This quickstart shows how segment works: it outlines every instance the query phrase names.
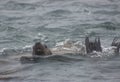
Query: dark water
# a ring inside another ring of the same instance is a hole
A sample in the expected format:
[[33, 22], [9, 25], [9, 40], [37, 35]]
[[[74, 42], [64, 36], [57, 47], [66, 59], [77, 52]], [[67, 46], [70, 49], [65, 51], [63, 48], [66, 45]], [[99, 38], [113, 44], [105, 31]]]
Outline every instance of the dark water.
[[91, 36], [101, 36], [102, 45], [109, 46], [115, 36], [120, 36], [120, 0], [0, 0], [0, 56], [0, 82], [120, 82], [120, 57], [115, 55], [110, 57], [102, 58], [91, 58], [85, 57], [78, 55], [67, 55], [55, 57], [45, 58], [47, 59], [41, 59], [40, 62], [33, 64], [34, 63], [28, 64], [21, 64], [19, 61], [19, 54], [26, 54], [27, 52], [31, 53], [31, 48], [27, 47], [34, 44], [38, 40], [39, 40], [45, 43], [50, 47], [53, 47], [57, 42], [62, 41], [68, 38], [73, 40], [77, 40], [84, 41], [84, 38], [86, 35]]

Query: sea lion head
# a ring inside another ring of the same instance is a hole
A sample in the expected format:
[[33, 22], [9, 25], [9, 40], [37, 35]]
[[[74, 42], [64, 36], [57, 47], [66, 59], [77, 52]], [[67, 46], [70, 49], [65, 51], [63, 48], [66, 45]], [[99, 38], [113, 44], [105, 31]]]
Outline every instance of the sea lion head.
[[39, 43], [41, 42], [36, 42], [34, 46], [33, 47], [33, 55], [51, 55], [52, 54], [51, 50], [47, 47], [47, 45]]
[[36, 42], [34, 46], [33, 47], [33, 55], [44, 55], [44, 47], [40, 42]]

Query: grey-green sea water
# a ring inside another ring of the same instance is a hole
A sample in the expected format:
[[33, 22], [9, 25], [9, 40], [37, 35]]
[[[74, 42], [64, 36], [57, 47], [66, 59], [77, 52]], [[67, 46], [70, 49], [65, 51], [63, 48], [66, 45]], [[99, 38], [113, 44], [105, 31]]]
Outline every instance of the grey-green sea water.
[[109, 47], [112, 41], [115, 36], [120, 36], [120, 0], [0, 0], [0, 82], [120, 82], [120, 55], [114, 55], [109, 57], [103, 58], [91, 58], [78, 55], [69, 55], [67, 54], [59, 57], [59, 56], [52, 57], [44, 60], [39, 60], [41, 61], [37, 63], [25, 64], [21, 64], [19, 60], [18, 55], [22, 54], [23, 55], [27, 53], [31, 54], [31, 47], [36, 41], [40, 41], [48, 45], [48, 47], [54, 47], [56, 43], [64, 40], [69, 38], [76, 41], [84, 41], [85, 36], [92, 36], [90, 37], [100, 36], [103, 47]]

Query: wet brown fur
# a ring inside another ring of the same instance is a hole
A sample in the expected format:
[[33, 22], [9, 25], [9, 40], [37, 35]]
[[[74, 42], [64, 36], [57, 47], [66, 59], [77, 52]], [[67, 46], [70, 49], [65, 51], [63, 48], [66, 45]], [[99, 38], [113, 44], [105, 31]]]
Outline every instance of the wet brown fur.
[[48, 47], [46, 46], [48, 45], [44, 45], [39, 42], [35, 43], [35, 45], [33, 47], [33, 54], [32, 52], [33, 56], [35, 55], [39, 56], [46, 55], [51, 55], [52, 53]]
[[111, 46], [115, 46], [116, 47], [115, 52], [115, 53], [119, 53], [120, 47], [120, 42], [116, 42], [118, 41], [118, 37], [116, 37], [113, 39], [113, 43], [112, 41]]
[[86, 37], [85, 40], [86, 52], [88, 53], [92, 53], [94, 51], [102, 52], [101, 44], [100, 39], [99, 37], [94, 39], [96, 40], [94, 41], [93, 42], [89, 40], [89, 37]]

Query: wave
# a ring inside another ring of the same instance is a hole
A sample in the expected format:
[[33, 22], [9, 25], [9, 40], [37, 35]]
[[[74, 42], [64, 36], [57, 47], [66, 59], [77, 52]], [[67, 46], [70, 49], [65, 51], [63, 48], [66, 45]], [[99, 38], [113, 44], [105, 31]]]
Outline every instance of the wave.
[[46, 16], [57, 17], [62, 17], [67, 16], [71, 14], [71, 11], [67, 10], [58, 9], [56, 10], [55, 10], [48, 12], [45, 14]]
[[23, 10], [34, 9], [38, 6], [32, 3], [26, 3], [14, 1], [9, 1], [5, 3], [4, 6], [6, 9], [11, 10]]
[[79, 58], [74, 58], [67, 55], [71, 55], [69, 54], [65, 55], [67, 54], [63, 55], [56, 55], [46, 56], [32, 57], [33, 56], [29, 57], [27, 56], [23, 56], [20, 58], [20, 62], [23, 64], [29, 63], [33, 63], [46, 62], [66, 62], [79, 61], [85, 61], [83, 59]]
[[30, 52], [28, 53], [32, 53], [31, 50], [32, 52], [31, 47], [31, 45], [27, 46], [26, 46], [22, 48], [10, 48], [12, 49], [8, 48], [4, 48], [0, 50], [0, 57], [4, 57], [13, 56], [21, 54], [24, 54]]
[[1, 78], [0, 76], [0, 80], [7, 81], [14, 79], [18, 79], [20, 77], [14, 76], [2, 76]]
[[97, 60], [102, 60], [106, 59], [104, 60], [108, 59], [113, 58], [120, 55], [116, 54], [114, 54], [110, 52], [109, 53], [105, 52], [101, 53], [102, 52], [95, 52], [97, 53], [93, 53], [84, 55], [80, 54], [82, 55], [78, 54], [70, 54], [58, 55], [44, 56], [35, 57], [31, 56], [22, 56], [20, 59], [21, 64], [28, 64], [35, 63], [52, 62], [50, 63], [55, 62], [78, 62], [85, 61], [89, 59], [93, 60], [97, 58]]
[[99, 14], [112, 15], [119, 15], [120, 13], [120, 11], [110, 11], [102, 10], [98, 10], [100, 11], [95, 11], [94, 14]]
[[66, 54], [64, 55], [55, 55], [47, 57], [45, 57], [49, 60], [50, 60], [54, 61], [52, 60], [59, 61], [67, 62], [70, 61], [84, 61], [80, 58], [74, 58], [68, 55], [74, 55], [72, 54]]
[[106, 21], [104, 22], [99, 24], [94, 27], [98, 28], [101, 27], [99, 28], [104, 28], [108, 30], [114, 30], [119, 29], [119, 23], [112, 22]]

